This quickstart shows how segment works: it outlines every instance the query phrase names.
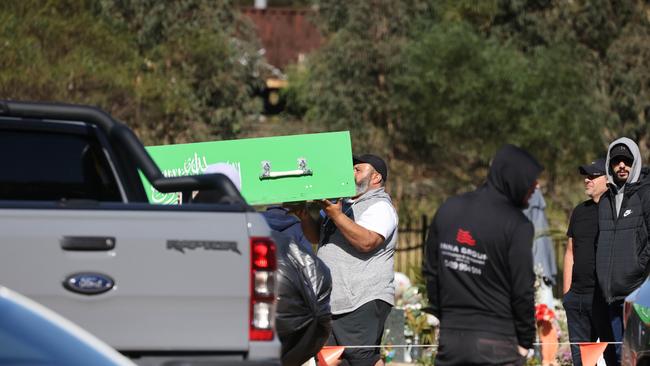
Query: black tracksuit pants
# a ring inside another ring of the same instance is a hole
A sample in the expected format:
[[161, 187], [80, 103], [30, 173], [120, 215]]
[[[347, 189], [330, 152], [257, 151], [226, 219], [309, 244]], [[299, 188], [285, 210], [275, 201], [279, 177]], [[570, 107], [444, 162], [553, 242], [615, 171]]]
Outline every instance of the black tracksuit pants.
[[[575, 293], [571, 290], [563, 296], [563, 306], [565, 310], [567, 319], [567, 324], [570, 342], [595, 342], [598, 338], [593, 316], [592, 305], [594, 293], [581, 294]], [[573, 343], [571, 346], [572, 361], [574, 366], [582, 366], [580, 350], [579, 345]]]
[[475, 365], [490, 365], [519, 366], [525, 364], [525, 358], [519, 354], [517, 340], [515, 336], [509, 336], [497, 334], [489, 332], [470, 330], [446, 329], [440, 329], [439, 346], [435, 361], [436, 366], [464, 365], [468, 366]]

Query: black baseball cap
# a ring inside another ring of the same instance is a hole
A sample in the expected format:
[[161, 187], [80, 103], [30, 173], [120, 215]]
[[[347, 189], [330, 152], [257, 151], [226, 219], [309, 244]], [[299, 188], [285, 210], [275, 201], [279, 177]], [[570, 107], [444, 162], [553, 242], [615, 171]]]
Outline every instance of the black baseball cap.
[[358, 156], [353, 156], [353, 164], [357, 164], [364, 163], [370, 164], [382, 177], [383, 182], [386, 182], [388, 171], [387, 166], [384, 160], [376, 155], [370, 154], [366, 154]]
[[605, 159], [598, 159], [588, 164], [579, 166], [578, 170], [581, 175], [594, 176], [606, 175], [606, 168]]
[[613, 146], [611, 150], [610, 151], [610, 162], [616, 157], [623, 157], [629, 159], [630, 161], [634, 161], [634, 157], [633, 155], [627, 146], [628, 145], [622, 144], [618, 144], [614, 146]]

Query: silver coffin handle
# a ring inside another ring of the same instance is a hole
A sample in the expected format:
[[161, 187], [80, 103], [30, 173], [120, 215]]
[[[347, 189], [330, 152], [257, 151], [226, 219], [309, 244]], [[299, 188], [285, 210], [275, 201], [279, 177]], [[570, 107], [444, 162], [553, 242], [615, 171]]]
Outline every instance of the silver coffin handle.
[[262, 172], [260, 175], [260, 180], [269, 179], [289, 177], [293, 177], [308, 176], [313, 175], [313, 171], [307, 167], [307, 163], [306, 159], [301, 157], [297, 159], [298, 169], [294, 170], [284, 171], [279, 171], [273, 172], [271, 169], [271, 161], [262, 161], [261, 164], [262, 168]]

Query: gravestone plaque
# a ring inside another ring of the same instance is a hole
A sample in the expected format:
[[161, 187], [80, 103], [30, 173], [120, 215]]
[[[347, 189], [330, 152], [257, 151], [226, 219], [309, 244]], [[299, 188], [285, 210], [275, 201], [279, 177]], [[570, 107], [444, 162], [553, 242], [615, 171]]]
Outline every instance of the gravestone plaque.
[[[405, 315], [403, 309], [392, 308], [392, 309], [387, 318], [384, 329], [384, 334], [382, 344], [387, 345], [405, 345], [405, 339], [404, 331], [405, 325]], [[404, 356], [405, 352], [405, 348], [394, 348], [390, 350], [395, 351], [392, 361], [397, 362], [404, 362], [405, 360]]]

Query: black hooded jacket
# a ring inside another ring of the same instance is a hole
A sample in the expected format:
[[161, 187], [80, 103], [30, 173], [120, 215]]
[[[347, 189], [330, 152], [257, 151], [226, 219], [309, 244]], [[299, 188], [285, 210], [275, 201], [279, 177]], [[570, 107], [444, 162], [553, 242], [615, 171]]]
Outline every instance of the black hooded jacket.
[[[650, 214], [650, 179], [648, 179], [648, 168], [641, 168], [641, 155], [635, 143], [627, 138], [620, 138], [610, 144], [608, 152], [618, 144], [625, 144], [634, 156], [634, 162], [628, 179], [622, 191], [614, 184], [613, 172], [610, 165], [611, 157], [609, 152], [606, 161], [609, 189], [601, 198], [598, 205], [599, 227], [599, 235], [596, 250], [596, 274], [602, 295], [608, 303], [622, 300], [642, 284], [650, 271], [650, 246], [649, 242]], [[616, 207], [616, 196], [621, 191], [620, 209], [618, 213]]]
[[294, 240], [294, 242], [302, 246], [309, 254], [314, 254], [311, 243], [305, 237], [300, 224], [300, 220], [294, 216], [288, 213], [288, 210], [279, 206], [272, 206], [267, 208], [267, 210], [262, 213], [271, 229], [285, 234]]
[[475, 191], [450, 198], [438, 210], [431, 224], [425, 247], [423, 270], [427, 286], [429, 302], [434, 312], [440, 319], [442, 328], [486, 331], [508, 336], [515, 336], [522, 347], [531, 348], [535, 337], [534, 308], [534, 280], [532, 245], [534, 233], [533, 226], [520, 210], [526, 206], [526, 196], [543, 168], [528, 152], [511, 145], [506, 145], [498, 151], [490, 168], [487, 183]]

